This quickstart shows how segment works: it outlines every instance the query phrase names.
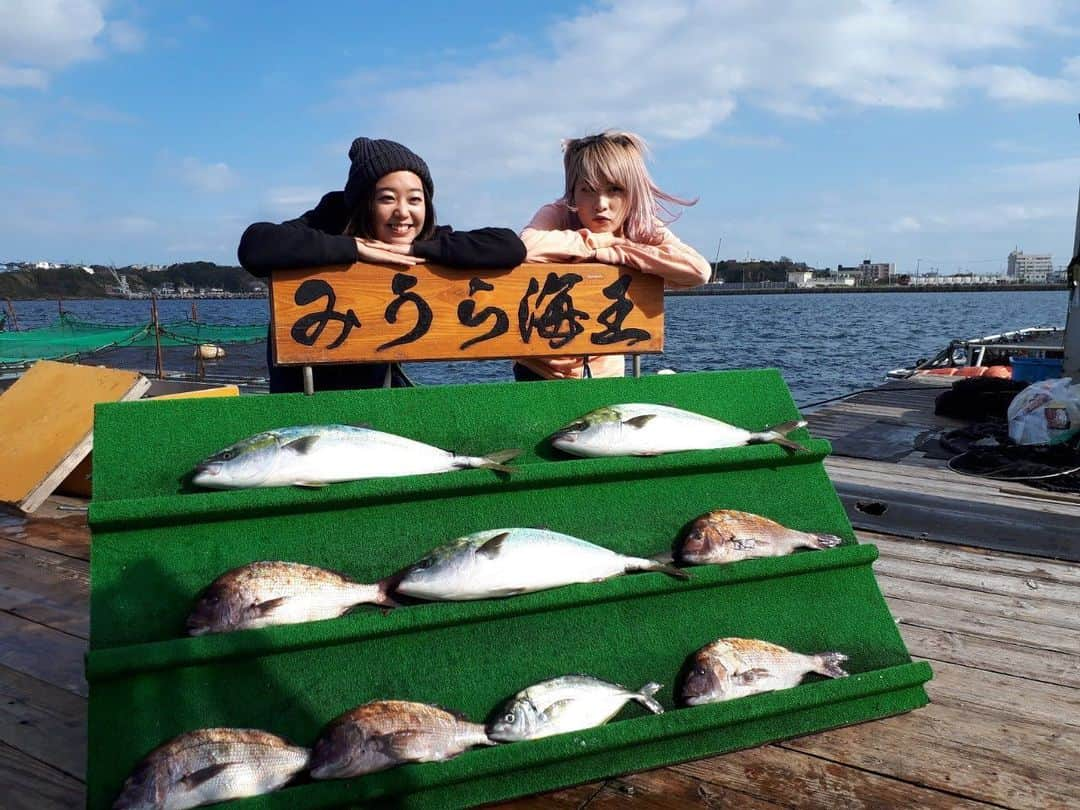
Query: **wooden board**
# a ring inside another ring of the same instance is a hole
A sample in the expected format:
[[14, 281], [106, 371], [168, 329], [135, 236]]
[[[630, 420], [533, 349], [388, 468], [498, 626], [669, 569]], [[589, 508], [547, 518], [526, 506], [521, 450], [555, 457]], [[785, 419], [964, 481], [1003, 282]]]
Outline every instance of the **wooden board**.
[[0, 396], [0, 458], [0, 501], [31, 513], [46, 499], [90, 451], [92, 443], [93, 407], [97, 402], [120, 401], [140, 398], [150, 382], [136, 372], [44, 361], [39, 361], [5, 392]]
[[276, 364], [285, 365], [422, 360], [452, 360], [661, 352], [663, 348], [663, 280], [656, 276], [606, 264], [526, 264], [509, 271], [454, 271], [432, 265], [420, 265], [404, 270], [360, 263], [348, 266], [274, 272], [271, 287], [271, 328]]
[[[162, 380], [149, 380], [150, 384], [143, 397], [166, 400], [170, 399], [239, 396], [240, 392], [238, 385], [205, 386], [184, 390], [182, 382]], [[88, 498], [92, 497], [92, 452], [86, 455], [57, 488], [56, 492]], [[155, 393], [158, 389], [167, 393]]]

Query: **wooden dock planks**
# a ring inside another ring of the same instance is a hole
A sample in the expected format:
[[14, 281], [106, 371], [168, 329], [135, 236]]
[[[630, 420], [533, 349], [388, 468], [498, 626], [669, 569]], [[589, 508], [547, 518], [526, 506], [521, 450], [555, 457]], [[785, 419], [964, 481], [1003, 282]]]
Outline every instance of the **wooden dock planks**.
[[[913, 655], [931, 662], [937, 676], [927, 685], [933, 702], [923, 709], [897, 717], [499, 805], [503, 810], [534, 808], [630, 808], [739, 807], [762, 810], [780, 807], [1065, 808], [1080, 792], [1080, 769], [1074, 753], [1080, 746], [1080, 658], [1075, 607], [1080, 601], [1080, 568], [1071, 563], [860, 532], [860, 541], [876, 543], [882, 555], [875, 569]], [[0, 519], [0, 552], [16, 565], [0, 565], [0, 594], [18, 594], [0, 605], [0, 793], [14, 798], [11, 807], [60, 808], [80, 805], [85, 754], [85, 698], [80, 695], [82, 638], [69, 632], [86, 621], [84, 569], [90, 540], [83, 517], [60, 521]], [[12, 604], [39, 606], [34, 618], [7, 609]]]

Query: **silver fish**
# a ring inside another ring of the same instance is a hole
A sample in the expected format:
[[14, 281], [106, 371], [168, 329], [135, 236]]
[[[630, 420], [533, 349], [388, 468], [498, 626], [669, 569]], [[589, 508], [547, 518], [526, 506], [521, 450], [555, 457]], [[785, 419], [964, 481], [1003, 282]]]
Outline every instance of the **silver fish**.
[[599, 726], [611, 719], [630, 700], [636, 701], [655, 714], [662, 714], [664, 709], [652, 696], [663, 687], [652, 681], [636, 691], [586, 675], [567, 675], [538, 683], [523, 690], [508, 701], [488, 724], [488, 737], [499, 742], [510, 742], [535, 739]]
[[507, 472], [511, 470], [505, 463], [520, 454], [520, 450], [503, 450], [484, 456], [464, 456], [400, 436], [363, 427], [336, 425], [314, 425], [285, 428], [263, 432], [245, 439], [217, 453], [198, 464], [191, 478], [194, 485], [214, 489], [232, 489], [281, 486], [319, 487], [330, 483], [363, 479], [439, 473], [468, 468], [485, 468]]
[[800, 683], [805, 675], [812, 672], [833, 678], [847, 677], [848, 673], [839, 666], [849, 657], [839, 652], [826, 652], [810, 655], [793, 652], [781, 646], [760, 640], [736, 638], [722, 638], [705, 646], [694, 655], [682, 687], [681, 696], [687, 705], [696, 705], [724, 701], [769, 691], [790, 688]]
[[788, 528], [777, 522], [759, 515], [735, 510], [714, 510], [696, 519], [676, 545], [675, 560], [688, 564], [729, 563], [745, 559], [788, 555], [800, 547], [819, 549], [833, 548], [843, 541], [836, 535], [804, 532]]
[[394, 588], [394, 593], [427, 600], [448, 601], [468, 600], [522, 594], [575, 583], [596, 582], [635, 571], [658, 571], [682, 579], [688, 578], [685, 572], [656, 560], [625, 556], [572, 536], [542, 529], [510, 528], [483, 531], [460, 538], [434, 550], [421, 560], [403, 571]]
[[649, 404], [630, 403], [613, 405], [592, 411], [550, 436], [550, 442], [555, 448], [573, 455], [585, 457], [624, 456], [651, 456], [680, 451], [729, 448], [759, 443], [775, 443], [791, 451], [805, 450], [802, 446], [786, 438], [787, 434], [807, 424], [803, 421], [786, 422], [760, 432], [752, 432], [709, 417], [668, 406]]
[[496, 744], [488, 738], [483, 726], [438, 707], [415, 702], [378, 699], [343, 714], [327, 725], [314, 746], [311, 764], [311, 776], [316, 779], [346, 778], [379, 771], [407, 762], [427, 762], [447, 760], [474, 746]]
[[340, 616], [358, 604], [369, 603], [386, 606], [395, 604], [386, 596], [384, 584], [363, 584], [355, 582], [335, 572], [303, 564], [279, 561], [259, 561], [233, 569], [221, 575], [202, 593], [187, 620], [187, 630], [190, 635], [197, 635], [312, 621]]
[[260, 795], [280, 788], [308, 767], [310, 750], [292, 745], [281, 737], [256, 729], [208, 728], [179, 735], [148, 754], [135, 768], [125, 782], [113, 806], [114, 810], [179, 810], [239, 798]]

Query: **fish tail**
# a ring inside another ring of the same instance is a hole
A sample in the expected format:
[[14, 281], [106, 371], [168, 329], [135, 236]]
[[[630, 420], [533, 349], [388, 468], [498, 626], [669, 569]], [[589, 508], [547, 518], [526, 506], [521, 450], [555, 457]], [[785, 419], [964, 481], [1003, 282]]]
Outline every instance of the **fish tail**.
[[821, 549], [826, 549], [839, 546], [842, 542], [842, 538], [836, 535], [819, 533], [810, 535], [812, 542], [814, 548]]
[[514, 468], [505, 463], [519, 456], [523, 451], [517, 448], [511, 448], [498, 451], [479, 457], [476, 463], [468, 465], [484, 469], [490, 469], [509, 474], [514, 472]]
[[633, 699], [655, 714], [660, 714], [664, 713], [664, 709], [660, 703], [654, 699], [653, 695], [662, 689], [662, 684], [654, 682], [649, 682], [633, 695]]
[[673, 552], [669, 551], [667, 552], [662, 552], [647, 559], [649, 559], [656, 562], [669, 565], [674, 562], [674, 556]]
[[797, 452], [807, 450], [803, 446], [787, 438], [788, 434], [807, 425], [806, 420], [794, 420], [772, 426], [759, 433], [751, 434], [750, 443], [772, 443], [777, 444], [789, 450]]
[[824, 652], [814, 656], [815, 672], [833, 678], [847, 677], [849, 673], [842, 668], [840, 664], [848, 660], [848, 656], [842, 653], [836, 652]]
[[362, 586], [368, 589], [369, 598], [365, 598], [362, 603], [368, 603], [387, 608], [399, 607], [399, 603], [393, 599], [389, 592], [390, 590], [386, 578], [372, 585]]
[[[663, 553], [652, 558], [633, 558], [626, 568], [626, 572], [640, 571], [645, 572], [661, 572], [680, 580], [687, 580], [691, 578], [688, 572], [675, 566], [669, 562], [672, 558], [671, 553]], [[667, 561], [660, 558], [667, 557]]]

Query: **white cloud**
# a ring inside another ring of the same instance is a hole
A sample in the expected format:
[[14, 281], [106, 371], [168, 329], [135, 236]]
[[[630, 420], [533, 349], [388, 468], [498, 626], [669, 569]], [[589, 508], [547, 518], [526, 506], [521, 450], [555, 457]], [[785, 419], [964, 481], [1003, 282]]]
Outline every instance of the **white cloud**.
[[910, 233], [920, 231], [922, 226], [919, 221], [913, 217], [909, 216], [905, 216], [898, 219], [894, 220], [889, 229], [894, 233]]
[[869, 0], [824, 4], [802, 0], [762, 4], [674, 1], [661, 7], [652, 0], [607, 0], [549, 28], [540, 48], [519, 47], [512, 56], [495, 49], [489, 59], [439, 73], [448, 78], [424, 84], [416, 79], [394, 83], [394, 92], [379, 94], [380, 82], [369, 71], [342, 82], [342, 103], [353, 103], [360, 94], [373, 108], [378, 129], [416, 146], [442, 177], [453, 177], [460, 166], [489, 166], [489, 175], [540, 173], [558, 161], [558, 143], [563, 137], [613, 126], [636, 130], [655, 140], [694, 140], [721, 128], [739, 107], [756, 106], [790, 118], [821, 119], [840, 107], [883, 107], [899, 109], [942, 109], [973, 90], [998, 101], [1040, 103], [1076, 99], [1080, 57], [1066, 62], [1060, 75], [1040, 75], [1014, 62], [1028, 54], [1038, 36], [1065, 36], [1065, 4], [1051, 0], [949, 0], [945, 2]]
[[142, 30], [130, 22], [119, 20], [108, 24], [106, 32], [109, 39], [115, 49], [120, 52], [136, 52], [143, 49], [145, 42], [145, 35]]
[[105, 49], [104, 39], [114, 51], [129, 51], [141, 49], [144, 39], [142, 31], [128, 21], [105, 19], [106, 0], [0, 0], [0, 77], [0, 87], [31, 87], [43, 90], [47, 84], [49, 75], [72, 64], [101, 56]]
[[234, 186], [236, 182], [236, 175], [225, 162], [205, 163], [193, 157], [185, 157], [180, 164], [180, 176], [183, 181], [192, 188], [202, 192], [216, 193], [223, 192]]

